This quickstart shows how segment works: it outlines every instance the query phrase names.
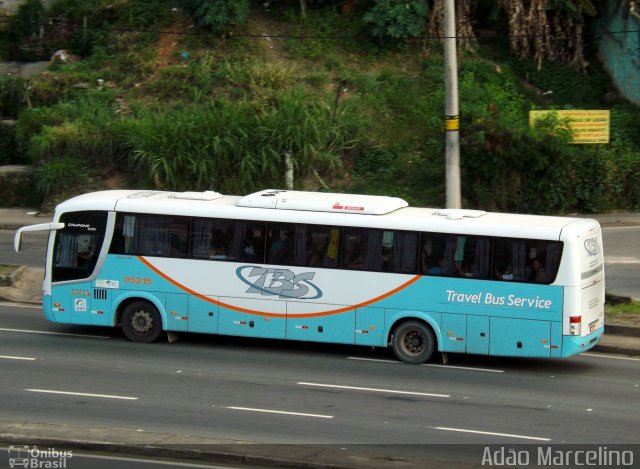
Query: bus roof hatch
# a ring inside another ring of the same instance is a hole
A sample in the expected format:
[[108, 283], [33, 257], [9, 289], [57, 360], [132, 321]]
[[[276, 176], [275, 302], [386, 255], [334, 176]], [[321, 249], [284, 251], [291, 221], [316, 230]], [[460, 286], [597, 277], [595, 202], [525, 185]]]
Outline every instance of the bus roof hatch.
[[271, 189], [250, 194], [238, 200], [235, 205], [242, 207], [263, 208], [286, 210], [295, 210], [373, 215], [380, 215], [392, 212], [400, 208], [407, 207], [408, 203], [402, 199], [393, 197], [383, 196], [363, 195], [332, 193], [322, 193], [298, 191], [275, 190]]

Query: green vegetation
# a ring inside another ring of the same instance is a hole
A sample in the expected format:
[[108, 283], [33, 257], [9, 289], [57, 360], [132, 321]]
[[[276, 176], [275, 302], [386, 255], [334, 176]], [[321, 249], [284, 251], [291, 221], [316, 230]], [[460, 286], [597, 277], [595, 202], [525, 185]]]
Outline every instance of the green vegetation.
[[[52, 65], [47, 72], [33, 79], [0, 78], [0, 115], [15, 119], [15, 126], [0, 126], [1, 163], [34, 164], [33, 193], [46, 203], [91, 190], [117, 186], [244, 193], [268, 187], [283, 187], [285, 154], [292, 154], [297, 188], [397, 195], [416, 205], [439, 206], [444, 204], [444, 157], [442, 121], [444, 101], [441, 42], [409, 39], [423, 34], [426, 17], [434, 12], [423, 2], [404, 2], [401, 11], [389, 2], [343, 2], [360, 5], [357, 12], [340, 11], [329, 1], [308, 2], [304, 17], [298, 1], [282, 1], [266, 10], [260, 2], [133, 0], [58, 0], [46, 9], [39, 0], [30, 0], [0, 36], [1, 54], [16, 61], [45, 56], [58, 49], [66, 49], [77, 59]], [[616, 209], [640, 209], [640, 135], [637, 131], [639, 109], [610, 95], [607, 75], [593, 64], [584, 74], [558, 62], [514, 58], [505, 39], [483, 43], [475, 50], [460, 50], [459, 63], [463, 205], [470, 208], [535, 213], [589, 212]], [[551, 118], [532, 129], [527, 118], [531, 109], [573, 109], [611, 109], [612, 132], [610, 145], [569, 145], [563, 123]], [[508, 17], [486, 17], [487, 26], [508, 37]]]
[[608, 314], [618, 314], [627, 313], [640, 314], [640, 301], [629, 301], [622, 303], [606, 303], [605, 308], [605, 312]]
[[0, 264], [0, 287], [10, 286], [10, 277], [20, 266], [14, 265]]

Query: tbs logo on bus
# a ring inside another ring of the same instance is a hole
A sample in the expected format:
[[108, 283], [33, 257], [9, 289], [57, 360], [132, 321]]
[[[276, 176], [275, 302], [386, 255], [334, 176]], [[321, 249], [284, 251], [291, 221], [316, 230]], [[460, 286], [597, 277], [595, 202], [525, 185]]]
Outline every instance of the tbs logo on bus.
[[309, 299], [316, 299], [322, 297], [322, 291], [312, 282], [315, 272], [305, 272], [296, 274], [290, 270], [281, 268], [268, 268], [257, 266], [246, 265], [236, 268], [236, 275], [246, 284], [251, 287], [245, 293], [255, 293], [266, 295], [278, 296], [280, 298]]

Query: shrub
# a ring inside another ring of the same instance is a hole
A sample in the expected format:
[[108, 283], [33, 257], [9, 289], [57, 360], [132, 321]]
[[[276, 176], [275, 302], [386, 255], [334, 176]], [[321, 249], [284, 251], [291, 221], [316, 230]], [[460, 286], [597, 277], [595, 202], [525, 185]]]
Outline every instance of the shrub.
[[65, 198], [71, 194], [75, 194], [83, 192], [82, 187], [88, 180], [88, 171], [82, 158], [67, 156], [60, 158], [56, 158], [41, 165], [36, 169], [34, 175], [36, 188], [39, 194], [44, 198], [58, 197]]
[[11, 124], [6, 124], [0, 121], [0, 165], [16, 164], [20, 164], [24, 162], [23, 148], [22, 148], [16, 135], [15, 125]]
[[427, 15], [429, 10], [429, 6], [428, 2], [421, 0], [393, 1], [395, 0], [379, 0], [363, 15], [363, 21], [370, 26], [370, 32], [373, 37], [386, 37], [394, 39], [403, 39], [417, 37], [421, 36], [425, 30]]
[[178, 0], [178, 2], [186, 12], [194, 17], [198, 25], [206, 28], [210, 30], [215, 34], [223, 34], [231, 25], [241, 24], [245, 22], [249, 11], [249, 4], [248, 0], [236, 0], [232, 2], [224, 0]]
[[10, 76], [0, 77], [0, 117], [17, 117], [20, 111], [26, 107], [28, 98], [28, 92], [26, 82], [22, 78]]

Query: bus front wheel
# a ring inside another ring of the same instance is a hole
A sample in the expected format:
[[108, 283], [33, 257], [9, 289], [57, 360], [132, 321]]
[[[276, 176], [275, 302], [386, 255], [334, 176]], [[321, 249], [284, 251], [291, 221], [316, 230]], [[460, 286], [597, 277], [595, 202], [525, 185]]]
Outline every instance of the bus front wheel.
[[419, 364], [424, 363], [430, 359], [435, 347], [435, 341], [434, 336], [430, 328], [418, 321], [409, 321], [398, 326], [393, 335], [392, 345], [394, 353], [398, 359], [406, 363], [415, 364]]
[[135, 301], [126, 306], [123, 312], [121, 324], [123, 332], [126, 338], [134, 342], [145, 343], [149, 343], [154, 341], [158, 338], [162, 331], [162, 323], [160, 315], [156, 307], [147, 301]]

